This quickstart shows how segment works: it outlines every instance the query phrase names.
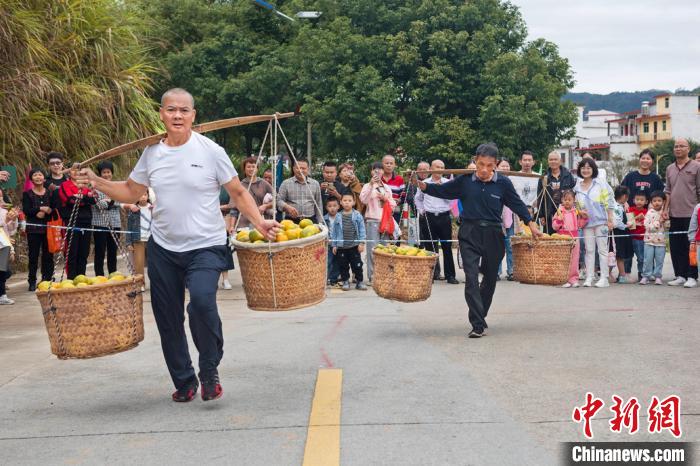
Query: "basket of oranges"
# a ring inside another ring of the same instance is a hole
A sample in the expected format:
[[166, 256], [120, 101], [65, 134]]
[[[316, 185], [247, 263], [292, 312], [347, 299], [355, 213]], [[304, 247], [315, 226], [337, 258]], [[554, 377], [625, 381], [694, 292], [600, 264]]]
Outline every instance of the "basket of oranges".
[[278, 233], [274, 242], [267, 241], [261, 233], [254, 229], [242, 229], [230, 240], [238, 256], [244, 290], [249, 309], [261, 311], [284, 311], [308, 307], [322, 302], [325, 298], [328, 233], [326, 226], [315, 224], [310, 220], [304, 219], [297, 224], [290, 220], [280, 222], [284, 229]]
[[135, 347], [144, 337], [142, 292], [144, 288], [144, 277], [140, 275], [128, 276], [115, 272], [108, 276], [88, 277], [79, 274], [72, 280], [57, 282], [44, 281], [37, 286], [36, 295], [41, 305], [52, 353], [62, 359], [76, 358], [80, 359], [97, 357], [125, 351]]
[[433, 279], [433, 274], [438, 257], [436, 253], [412, 246], [379, 245], [372, 250], [374, 267], [373, 288], [377, 295], [386, 299], [404, 302], [414, 302], [427, 300], [431, 295]]

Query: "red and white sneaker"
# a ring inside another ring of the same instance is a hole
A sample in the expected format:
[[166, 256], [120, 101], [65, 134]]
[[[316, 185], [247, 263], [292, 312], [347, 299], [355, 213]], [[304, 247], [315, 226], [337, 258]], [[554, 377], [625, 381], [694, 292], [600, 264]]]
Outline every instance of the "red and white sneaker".
[[181, 388], [175, 391], [172, 395], [172, 400], [176, 402], [190, 402], [195, 398], [199, 384], [196, 378], [192, 381]]
[[220, 383], [219, 378], [218, 372], [215, 371], [209, 374], [202, 374], [200, 371], [199, 378], [202, 386], [201, 393], [201, 397], [203, 401], [209, 401], [214, 400], [220, 398], [223, 394], [223, 389]]

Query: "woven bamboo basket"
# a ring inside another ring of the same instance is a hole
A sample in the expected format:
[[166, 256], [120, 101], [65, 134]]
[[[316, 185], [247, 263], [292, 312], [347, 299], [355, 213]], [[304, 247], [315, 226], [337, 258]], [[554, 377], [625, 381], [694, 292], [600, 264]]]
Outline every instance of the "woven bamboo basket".
[[528, 284], [561, 285], [567, 281], [571, 255], [575, 239], [540, 240], [536, 241], [529, 237], [512, 236], [511, 241], [513, 256], [513, 268], [515, 281]]
[[136, 347], [144, 338], [142, 290], [144, 286], [144, 279], [142, 275], [136, 275], [123, 281], [106, 283], [77, 288], [51, 290], [52, 310], [48, 291], [40, 291], [36, 293], [41, 306], [52, 352], [60, 359], [82, 359], [98, 357], [125, 351]]
[[254, 244], [230, 240], [238, 255], [244, 290], [249, 308], [258, 311], [284, 311], [298, 309], [317, 304], [325, 300], [328, 229], [320, 224], [321, 233], [309, 237], [277, 243], [264, 243]]
[[373, 250], [373, 269], [372, 286], [377, 295], [383, 298], [404, 302], [412, 302], [423, 301], [429, 298], [431, 294], [434, 270], [438, 256], [434, 255], [425, 257], [397, 255]]

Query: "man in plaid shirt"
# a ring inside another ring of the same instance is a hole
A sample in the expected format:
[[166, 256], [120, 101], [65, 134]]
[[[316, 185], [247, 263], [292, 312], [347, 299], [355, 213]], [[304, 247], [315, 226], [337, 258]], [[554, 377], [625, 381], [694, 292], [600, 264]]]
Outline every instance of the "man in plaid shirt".
[[315, 180], [308, 176], [308, 162], [305, 160], [297, 160], [292, 167], [294, 177], [284, 180], [280, 186], [277, 203], [278, 210], [285, 212], [287, 218], [297, 222], [306, 218], [311, 219], [313, 223], [319, 223], [323, 218], [321, 192], [320, 184]]
[[[99, 230], [94, 232], [94, 262], [95, 274], [98, 276], [105, 276], [104, 267], [105, 251], [107, 255], [107, 260], [108, 274], [117, 271], [117, 244], [109, 229], [117, 230], [121, 229], [120, 203], [110, 199], [107, 195], [99, 191], [95, 190], [95, 197], [96, 203], [92, 207], [92, 225], [94, 229]], [[111, 180], [113, 175], [113, 164], [107, 160], [98, 164], [97, 170], [100, 176], [107, 180]]]

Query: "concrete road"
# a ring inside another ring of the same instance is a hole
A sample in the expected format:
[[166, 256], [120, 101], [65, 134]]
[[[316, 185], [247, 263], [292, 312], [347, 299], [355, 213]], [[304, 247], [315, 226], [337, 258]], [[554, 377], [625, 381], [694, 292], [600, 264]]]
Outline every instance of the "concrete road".
[[[650, 396], [680, 395], [683, 441], [700, 441], [700, 343], [700, 289], [677, 289], [666, 286], [613, 285], [608, 289], [565, 289], [500, 282], [489, 319], [490, 335], [479, 340], [468, 340], [463, 287], [436, 282], [431, 299], [421, 304], [403, 304], [380, 299], [371, 291], [329, 291], [325, 302], [305, 310], [277, 313], [248, 311], [236, 272], [233, 290], [218, 293], [226, 339], [225, 356], [220, 369], [225, 396], [216, 402], [171, 403], [171, 386], [160, 350], [158, 334], [146, 303], [146, 340], [133, 351], [93, 360], [61, 361], [51, 356], [38, 303], [22, 286], [10, 292], [17, 304], [0, 308], [0, 464], [181, 464], [302, 465], [315, 383], [320, 367], [343, 369], [340, 458], [343, 465], [557, 465], [562, 441], [583, 441], [582, 426], [571, 421], [572, 408], [582, 405], [588, 391], [607, 403], [592, 422], [595, 440], [674, 440], [670, 433], [647, 434], [647, 408]], [[611, 395], [640, 399], [640, 432], [631, 436], [609, 432]]]

